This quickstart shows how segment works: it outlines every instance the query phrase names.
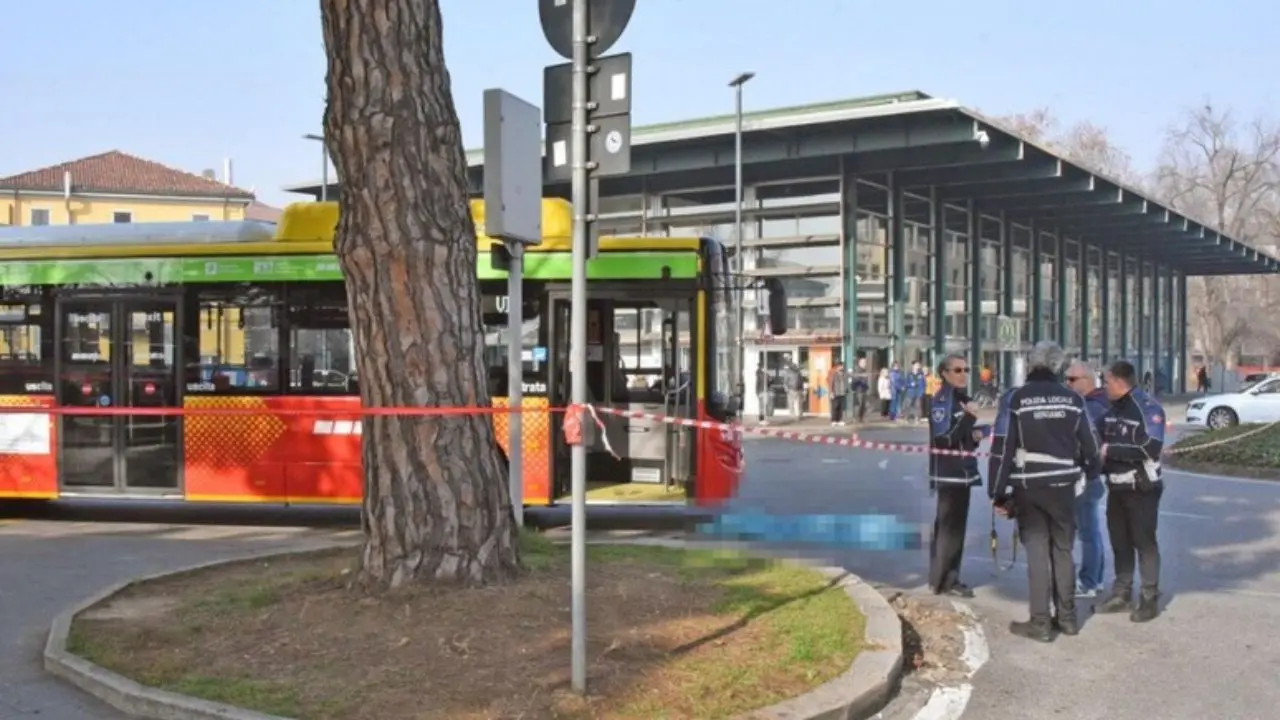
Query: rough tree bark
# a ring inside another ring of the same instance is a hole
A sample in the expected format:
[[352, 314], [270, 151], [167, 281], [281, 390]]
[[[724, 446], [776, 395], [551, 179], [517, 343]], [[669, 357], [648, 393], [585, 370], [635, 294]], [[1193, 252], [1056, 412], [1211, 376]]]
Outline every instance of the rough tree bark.
[[[341, 186], [336, 252], [345, 276], [363, 401], [366, 406], [489, 407], [483, 357], [475, 227], [469, 211], [465, 156], [442, 44], [442, 20], [437, 0], [320, 0], [328, 68], [324, 127]], [[414, 581], [495, 582], [513, 576], [519, 569], [518, 537], [490, 414], [458, 414], [445, 416], [365, 418], [363, 434], [365, 543], [361, 576], [370, 589], [392, 589]]]

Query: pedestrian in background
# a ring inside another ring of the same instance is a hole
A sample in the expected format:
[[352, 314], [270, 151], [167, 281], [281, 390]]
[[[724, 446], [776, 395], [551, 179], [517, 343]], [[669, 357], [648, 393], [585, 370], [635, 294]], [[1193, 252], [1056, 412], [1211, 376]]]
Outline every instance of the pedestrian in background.
[[837, 360], [829, 371], [827, 379], [827, 388], [830, 396], [829, 401], [832, 426], [845, 426], [844, 416], [849, 384], [849, 375], [842, 361]]
[[1073, 636], [1079, 631], [1075, 600], [1075, 574], [1073, 551], [1076, 533], [1076, 489], [1082, 470], [1087, 478], [1097, 474], [1100, 468], [1099, 442], [1090, 422], [1083, 397], [1065, 387], [1060, 376], [1066, 364], [1064, 351], [1055, 343], [1044, 340], [1034, 346], [1027, 359], [1027, 383], [1005, 394], [999, 401], [989, 473], [989, 494], [999, 513], [1015, 518], [1021, 540], [1026, 549], [1029, 591], [1029, 621], [1013, 621], [1008, 628], [1014, 635], [1050, 643], [1058, 631]]
[[758, 400], [758, 417], [760, 425], [767, 425], [773, 413], [773, 394], [771, 386], [771, 378], [767, 369], [762, 364], [757, 367], [755, 379], [755, 388]]
[[[1165, 411], [1157, 401], [1136, 387], [1137, 377], [1135, 367], [1127, 361], [1118, 361], [1110, 366], [1105, 379], [1105, 389], [1111, 405], [1102, 421], [1103, 469], [1108, 488], [1107, 523], [1114, 555], [1115, 583], [1111, 594], [1096, 610], [1101, 613], [1117, 613], [1131, 610], [1130, 619], [1135, 622], [1146, 622], [1158, 616], [1160, 557], [1157, 535], [1159, 506], [1163, 491], [1161, 461], [1166, 425]], [[1141, 590], [1137, 609], [1131, 607], [1136, 552], [1141, 573]]]
[[782, 376], [787, 395], [789, 412], [797, 421], [803, 418], [804, 410], [804, 402], [806, 398], [804, 377], [799, 367], [793, 362], [790, 353], [783, 355]]
[[[1107, 491], [1100, 475], [1085, 478], [1085, 485], [1077, 500], [1077, 533], [1081, 548], [1081, 559], [1079, 565], [1076, 588], [1077, 597], [1093, 598], [1105, 589], [1104, 580], [1106, 550], [1103, 542], [1100, 506]], [[1067, 386], [1084, 397], [1088, 416], [1093, 429], [1101, 436], [1102, 432], [1102, 419], [1109, 409], [1110, 404], [1103, 389], [1099, 388], [1096, 379], [1097, 375], [1092, 366], [1081, 361], [1075, 361], [1068, 367], [1065, 378]]]
[[955, 453], [973, 453], [981, 442], [983, 434], [976, 424], [977, 419], [966, 391], [969, 369], [963, 356], [953, 354], [945, 357], [937, 366], [944, 383], [930, 401], [930, 448], [949, 453], [931, 453], [929, 458], [930, 474], [929, 483], [937, 498], [936, 512], [930, 548], [929, 585], [935, 593], [972, 598], [972, 590], [960, 580], [960, 576], [972, 488], [982, 484], [976, 455]]
[[911, 370], [907, 373], [904, 381], [905, 389], [905, 400], [906, 408], [904, 412], [907, 422], [915, 423], [922, 420], [920, 412], [926, 385], [926, 378], [920, 362], [912, 362]]
[[870, 375], [865, 357], [859, 357], [856, 363], [855, 368], [851, 374], [851, 395], [852, 404], [851, 411], [855, 416], [858, 423], [864, 423], [867, 408], [868, 396], [870, 392]]
[[892, 420], [898, 420], [902, 411], [902, 406], [905, 399], [905, 379], [900, 365], [896, 360], [891, 365], [889, 370], [890, 392], [889, 399], [890, 397], [889, 418]]
[[890, 372], [887, 368], [881, 368], [877, 382], [877, 393], [880, 403], [880, 413], [882, 418], [889, 418], [892, 404], [893, 388]]

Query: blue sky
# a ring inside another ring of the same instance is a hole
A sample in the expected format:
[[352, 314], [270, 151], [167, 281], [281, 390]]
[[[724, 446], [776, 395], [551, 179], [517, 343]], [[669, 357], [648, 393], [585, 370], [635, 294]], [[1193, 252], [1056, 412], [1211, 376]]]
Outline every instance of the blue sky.
[[[639, 0], [635, 18], [614, 50], [635, 55], [635, 120], [640, 124], [731, 112], [733, 97], [725, 82], [744, 69], [759, 73], [746, 90], [747, 110], [917, 89], [1001, 115], [1048, 104], [1067, 122], [1085, 118], [1104, 125], [1142, 167], [1156, 160], [1162, 131], [1186, 108], [1209, 99], [1247, 115], [1266, 112], [1280, 116], [1279, 4], [1253, 0], [1139, 2], [1135, 0], [1080, 0], [1059, 3], [1006, 0], [923, 0], [889, 3], [861, 0]], [[256, 189], [261, 200], [279, 205], [298, 198], [280, 187], [320, 177], [320, 148], [300, 135], [320, 130], [325, 67], [317, 0], [63, 0], [4, 3], [5, 40], [0, 45], [0, 176], [115, 148], [195, 172], [234, 159], [236, 184]], [[446, 51], [468, 148], [478, 144], [482, 90], [499, 86], [540, 104], [542, 68], [560, 61], [541, 37], [535, 0], [443, 0]]]

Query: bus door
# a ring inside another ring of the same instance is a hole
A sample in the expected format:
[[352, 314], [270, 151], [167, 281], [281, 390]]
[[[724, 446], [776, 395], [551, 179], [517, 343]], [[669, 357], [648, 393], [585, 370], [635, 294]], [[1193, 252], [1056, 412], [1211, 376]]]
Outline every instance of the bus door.
[[[549, 299], [550, 311], [548, 317], [548, 379], [547, 392], [551, 407], [566, 408], [572, 403], [572, 379], [570, 355], [571, 317], [571, 305], [569, 297], [552, 294]], [[588, 302], [587, 343], [587, 402], [596, 405], [604, 405], [611, 395], [610, 374], [604, 371], [607, 361], [604, 339], [609, 331], [603, 324], [612, 317], [607, 301], [591, 298]], [[557, 421], [553, 422], [552, 442], [554, 450], [552, 457], [553, 498], [567, 498], [571, 491], [571, 451], [563, 439], [561, 416], [557, 415]], [[588, 482], [598, 477], [612, 458], [598, 439], [587, 446]], [[599, 435], [593, 427], [584, 429], [590, 438]], [[591, 417], [587, 417], [585, 422], [592, 423]]]
[[[691, 421], [697, 416], [694, 405], [693, 334], [690, 330], [693, 304], [671, 301], [664, 311], [662, 340], [664, 360], [664, 379], [666, 383], [664, 390], [662, 416]], [[670, 487], [690, 484], [695, 463], [694, 446], [694, 428], [685, 424], [665, 423], [665, 482]]]
[[[609, 299], [592, 299], [588, 304], [587, 382], [589, 402], [633, 413], [687, 419], [695, 417], [692, 335], [689, 330], [694, 306], [692, 299], [634, 299], [620, 294]], [[599, 440], [588, 446], [588, 481], [594, 486], [631, 483], [677, 487], [691, 481], [694, 464], [694, 429], [652, 418], [601, 415], [615, 459]], [[554, 406], [568, 406], [571, 393], [568, 346], [570, 316], [568, 299], [554, 298], [552, 304], [550, 388]], [[558, 498], [570, 494], [570, 449], [557, 437], [554, 467]]]
[[[55, 333], [58, 365], [56, 390], [58, 406], [82, 408], [180, 408], [179, 304], [175, 298], [154, 297], [138, 298], [65, 296], [59, 299]], [[60, 482], [64, 494], [176, 494], [180, 492], [181, 452], [180, 418], [175, 416], [121, 415], [62, 415], [58, 426]]]

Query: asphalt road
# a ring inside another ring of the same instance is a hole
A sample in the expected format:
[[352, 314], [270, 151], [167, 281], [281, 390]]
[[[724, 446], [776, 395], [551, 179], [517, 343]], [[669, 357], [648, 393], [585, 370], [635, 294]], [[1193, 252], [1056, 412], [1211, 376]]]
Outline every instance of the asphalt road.
[[[271, 527], [121, 523], [39, 520], [0, 520], [0, 720], [30, 720], [37, 717], [52, 720], [114, 720], [126, 717], [42, 671], [41, 653], [51, 623], [56, 613], [110, 585], [138, 576], [221, 558], [230, 558], [278, 548], [301, 547], [353, 531]], [[297, 513], [284, 517], [261, 516], [260, 522], [328, 522], [328, 518], [302, 518]]]
[[[1170, 471], [1161, 516], [1163, 615], [1152, 624], [1134, 625], [1124, 616], [1087, 617], [1081, 635], [1045, 645], [1016, 638], [1007, 632], [1008, 621], [1026, 618], [1026, 567], [1021, 563], [999, 575], [989, 552], [990, 507], [981, 491], [975, 490], [966, 549], [964, 579], [975, 587], [976, 597], [969, 602], [982, 619], [992, 656], [973, 679], [974, 691], [963, 717], [972, 720], [992, 720], [1015, 714], [1028, 720], [1071, 718], [1075, 720], [1159, 717], [1165, 720], [1274, 717], [1280, 669], [1280, 557], [1280, 483], [1199, 476]], [[925, 457], [755, 439], [750, 441], [742, 504], [781, 513], [896, 513], [911, 523], [931, 524], [934, 508], [927, 490]], [[869, 580], [923, 591], [927, 558], [924, 551], [825, 551], [816, 551]], [[922, 442], [922, 428], [871, 430], [862, 437], [889, 442]], [[1000, 520], [997, 527], [1002, 542], [1000, 562], [1007, 564], [1012, 523]]]
[[[1028, 719], [1221, 718], [1274, 718], [1275, 682], [1280, 670], [1280, 532], [1280, 484], [1170, 473], [1161, 520], [1165, 614], [1150, 625], [1134, 626], [1123, 615], [1088, 618], [1081, 635], [1044, 646], [1008, 635], [1007, 622], [1025, 617], [1025, 565], [997, 575], [989, 554], [990, 509], [976, 490], [970, 519], [965, 578], [978, 592], [971, 604], [982, 618], [992, 656], [977, 676], [964, 718], [986, 720], [1017, 714]], [[123, 579], [216, 558], [233, 557], [270, 549], [303, 546], [352, 531], [350, 512], [212, 514], [180, 508], [150, 513], [146, 523], [103, 522], [115, 514], [90, 507], [50, 519], [0, 520], [0, 720], [38, 717], [79, 720], [122, 717], [42, 673], [39, 654], [52, 616], [69, 604]], [[926, 457], [750, 438], [745, 479], [737, 505], [782, 514], [887, 513], [919, 525], [931, 524], [934, 506], [926, 488]], [[795, 551], [828, 558], [873, 582], [921, 590], [927, 561], [923, 551], [846, 551], [805, 547]], [[890, 428], [866, 432], [864, 437], [891, 442], [920, 442], [924, 430]], [[1002, 561], [1007, 561], [1011, 524], [1001, 520]], [[333, 526], [305, 531], [291, 525]], [[200, 523], [237, 522], [230, 527]]]

